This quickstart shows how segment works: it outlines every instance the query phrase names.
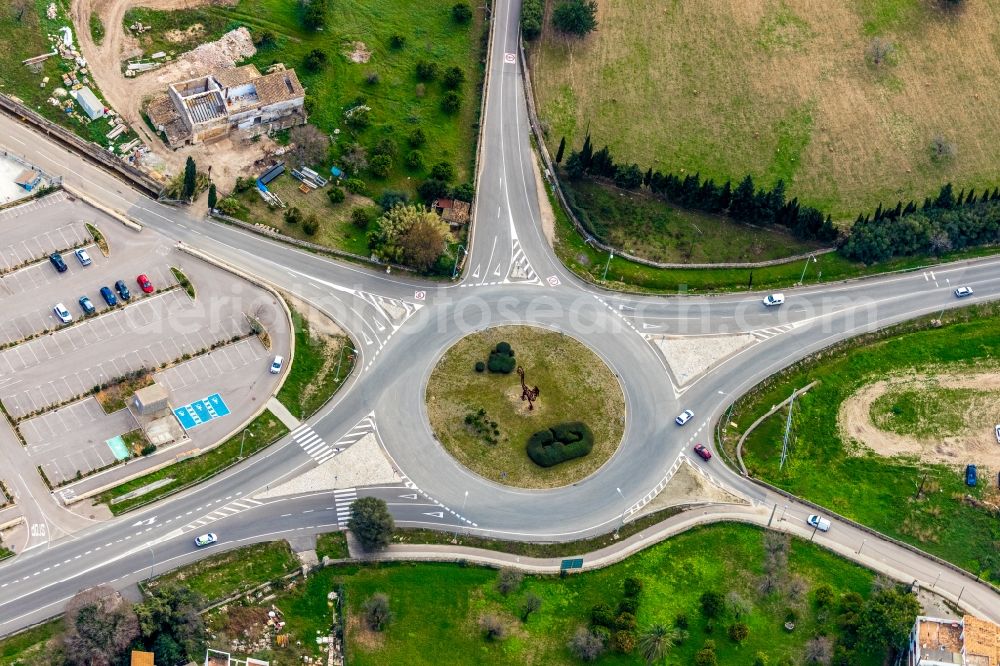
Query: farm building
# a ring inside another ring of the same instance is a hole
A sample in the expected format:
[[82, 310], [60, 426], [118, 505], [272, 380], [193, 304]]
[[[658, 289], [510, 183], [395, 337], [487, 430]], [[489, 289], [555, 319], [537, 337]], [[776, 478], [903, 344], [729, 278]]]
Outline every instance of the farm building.
[[147, 114], [154, 127], [165, 134], [168, 145], [175, 148], [185, 144], [195, 144], [219, 139], [237, 130], [247, 138], [305, 123], [304, 90], [293, 70], [281, 70], [262, 76], [253, 64], [221, 70], [206, 76], [170, 84], [166, 93], [153, 100], [147, 109]]

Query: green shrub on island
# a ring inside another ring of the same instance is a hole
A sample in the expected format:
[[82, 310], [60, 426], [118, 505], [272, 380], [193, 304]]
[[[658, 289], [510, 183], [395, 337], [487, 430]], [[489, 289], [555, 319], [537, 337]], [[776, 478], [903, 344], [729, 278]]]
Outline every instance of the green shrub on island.
[[586, 424], [579, 422], [570, 422], [555, 425], [547, 429], [534, 433], [529, 439], [527, 445], [527, 454], [534, 463], [542, 467], [548, 467], [589, 454], [594, 444], [593, 434]]
[[511, 347], [507, 342], [500, 342], [496, 346], [490, 353], [487, 366], [491, 373], [509, 374], [516, 368], [516, 361], [514, 357], [514, 352]]

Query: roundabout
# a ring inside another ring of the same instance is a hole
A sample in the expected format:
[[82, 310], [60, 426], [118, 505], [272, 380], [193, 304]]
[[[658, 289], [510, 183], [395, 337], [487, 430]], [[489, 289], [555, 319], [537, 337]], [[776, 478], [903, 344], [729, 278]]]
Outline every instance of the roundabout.
[[[616, 453], [624, 432], [625, 410], [624, 394], [613, 371], [587, 346], [566, 334], [528, 326], [501, 326], [468, 335], [447, 350], [432, 371], [426, 390], [427, 414], [435, 437], [458, 462], [473, 472], [496, 483], [521, 488], [552, 488], [578, 482], [596, 471]], [[593, 434], [593, 445], [586, 454], [544, 468], [528, 456], [525, 445], [533, 434], [563, 423], [584, 422]], [[508, 373], [488, 368], [490, 353], [504, 342], [513, 350]], [[540, 389], [530, 406], [514, 366], [524, 369], [526, 387]]]

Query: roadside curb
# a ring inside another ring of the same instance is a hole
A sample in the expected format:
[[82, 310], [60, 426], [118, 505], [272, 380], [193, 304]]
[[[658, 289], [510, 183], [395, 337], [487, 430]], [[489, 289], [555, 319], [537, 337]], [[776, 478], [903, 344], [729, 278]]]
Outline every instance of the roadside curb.
[[91, 197], [74, 188], [64, 183], [62, 188], [70, 195], [82, 201], [88, 205], [114, 218], [128, 228], [139, 233], [143, 230], [143, 226], [129, 219], [124, 215], [98, 202]]

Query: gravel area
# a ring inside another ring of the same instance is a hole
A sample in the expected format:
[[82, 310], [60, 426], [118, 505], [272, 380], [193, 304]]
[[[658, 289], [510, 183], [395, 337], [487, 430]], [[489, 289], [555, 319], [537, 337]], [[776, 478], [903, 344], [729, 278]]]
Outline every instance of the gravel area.
[[651, 340], [662, 352], [675, 378], [682, 385], [697, 377], [715, 364], [754, 343], [757, 339], [752, 334], [737, 334], [733, 335], [703, 336], [651, 336]]
[[694, 468], [689, 461], [685, 460], [679, 467], [664, 489], [658, 495], [630, 519], [632, 519], [670, 507], [696, 503], [739, 504], [747, 504], [746, 500], [710, 482], [704, 475]]
[[296, 478], [261, 494], [255, 495], [258, 499], [372, 485], [398, 483], [401, 479], [388, 460], [373, 434], [369, 434], [364, 437], [327, 462], [310, 470]]

